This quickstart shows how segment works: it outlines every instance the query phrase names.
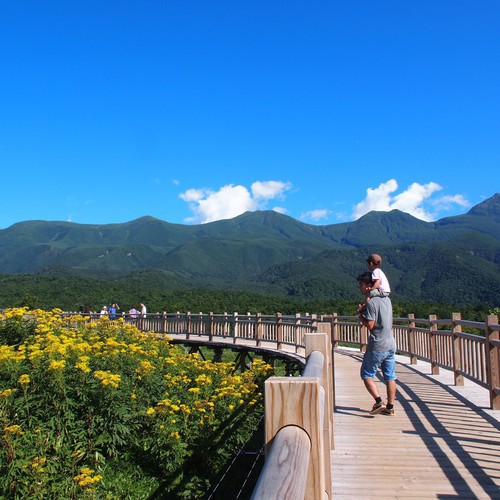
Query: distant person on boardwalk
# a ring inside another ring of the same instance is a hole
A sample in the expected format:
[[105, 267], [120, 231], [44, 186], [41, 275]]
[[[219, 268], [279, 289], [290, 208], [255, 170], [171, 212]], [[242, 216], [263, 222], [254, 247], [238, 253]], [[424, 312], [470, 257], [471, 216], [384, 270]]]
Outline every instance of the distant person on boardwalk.
[[367, 259], [368, 266], [373, 278], [373, 286], [367, 288], [364, 302], [358, 306], [357, 314], [363, 311], [366, 305], [371, 298], [376, 296], [379, 297], [389, 297], [391, 290], [390, 285], [387, 277], [380, 267], [382, 262], [381, 256], [377, 254], [370, 254]]
[[[359, 320], [370, 332], [367, 348], [361, 365], [360, 374], [366, 388], [375, 401], [370, 414], [394, 415], [394, 405], [396, 394], [395, 353], [396, 345], [392, 330], [393, 318], [392, 303], [389, 297], [373, 296], [367, 303], [363, 311], [359, 313]], [[372, 272], [365, 272], [357, 277], [360, 292], [366, 296], [375, 285]], [[383, 402], [374, 380], [380, 367], [386, 385], [387, 403]]]
[[137, 318], [138, 314], [138, 312], [134, 304], [131, 309], [129, 311], [129, 317], [133, 320], [135, 320]]
[[143, 330], [145, 329], [145, 320], [147, 312], [147, 309], [144, 303], [140, 303], [140, 313], [141, 317], [138, 327]]
[[109, 318], [111, 319], [115, 319], [116, 317], [117, 311], [121, 309], [120, 308], [116, 303], [114, 303], [110, 306], [109, 311]]
[[100, 312], [100, 315], [101, 317], [108, 316], [108, 310], [107, 306], [103, 306], [103, 307]]

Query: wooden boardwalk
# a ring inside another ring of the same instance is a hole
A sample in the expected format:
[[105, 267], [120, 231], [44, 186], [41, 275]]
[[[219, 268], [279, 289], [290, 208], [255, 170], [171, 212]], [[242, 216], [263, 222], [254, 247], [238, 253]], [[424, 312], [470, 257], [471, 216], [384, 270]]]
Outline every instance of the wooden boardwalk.
[[[336, 389], [334, 422], [335, 434], [335, 448], [332, 452], [333, 497], [354, 499], [429, 498], [445, 499], [456, 498], [500, 499], [500, 411], [488, 410], [488, 391], [466, 380], [465, 387], [453, 387], [453, 377], [449, 371], [441, 370], [440, 375], [432, 376], [429, 363], [420, 362], [411, 366], [407, 358], [397, 357], [398, 391], [395, 416], [370, 416], [368, 412], [373, 403], [359, 376], [361, 353], [353, 350], [341, 350], [335, 354]], [[385, 387], [380, 380], [380, 393], [385, 398]]]

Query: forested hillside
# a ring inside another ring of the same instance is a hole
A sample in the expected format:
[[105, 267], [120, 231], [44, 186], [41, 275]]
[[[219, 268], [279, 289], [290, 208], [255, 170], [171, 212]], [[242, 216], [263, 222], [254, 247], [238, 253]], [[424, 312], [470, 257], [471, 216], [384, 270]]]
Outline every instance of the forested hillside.
[[400, 211], [372, 212], [354, 222], [324, 226], [309, 225], [273, 211], [248, 212], [232, 219], [192, 226], [173, 224], [147, 216], [124, 224], [84, 225], [66, 222], [28, 221], [19, 223], [0, 231], [0, 273], [3, 273], [0, 294], [1, 305], [6, 306], [33, 296], [40, 302], [68, 306], [90, 301], [98, 307], [103, 300], [128, 302], [144, 300], [160, 305], [163, 294], [168, 294], [169, 309], [176, 309], [174, 296], [194, 289], [235, 293], [256, 293], [288, 300], [351, 302], [357, 300], [356, 276], [366, 268], [366, 255], [375, 251], [384, 257], [383, 268], [391, 281], [394, 301], [420, 303], [430, 302], [460, 306], [498, 307], [500, 292], [500, 195], [496, 194], [462, 215], [448, 218], [431, 223], [422, 221]]

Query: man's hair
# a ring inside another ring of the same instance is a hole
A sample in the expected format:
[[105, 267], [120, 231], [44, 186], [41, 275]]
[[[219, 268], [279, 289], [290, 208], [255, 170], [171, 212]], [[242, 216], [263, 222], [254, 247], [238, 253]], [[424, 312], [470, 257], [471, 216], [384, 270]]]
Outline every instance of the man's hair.
[[373, 280], [372, 273], [368, 271], [361, 274], [357, 277], [357, 281], [360, 282], [367, 284], [372, 284], [373, 282]]

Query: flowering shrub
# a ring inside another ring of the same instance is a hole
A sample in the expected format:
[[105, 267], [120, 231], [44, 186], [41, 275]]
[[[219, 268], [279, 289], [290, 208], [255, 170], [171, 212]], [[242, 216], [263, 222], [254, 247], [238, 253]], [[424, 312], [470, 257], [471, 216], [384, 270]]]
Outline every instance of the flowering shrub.
[[[0, 315], [0, 430], [2, 442], [0, 449], [0, 489], [4, 496], [39, 498], [45, 497], [86, 498], [122, 498], [130, 494], [131, 482], [147, 497], [162, 481], [164, 491], [180, 490], [187, 484], [200, 491], [214, 478], [234, 447], [247, 439], [261, 415], [261, 386], [271, 367], [256, 359], [250, 371], [236, 374], [233, 363], [215, 363], [204, 361], [197, 355], [188, 355], [161, 335], [146, 335], [122, 321], [111, 322], [106, 318], [92, 324], [80, 316], [64, 319], [58, 310], [49, 312], [19, 308], [2, 311]], [[16, 324], [21, 333], [16, 335]]]

